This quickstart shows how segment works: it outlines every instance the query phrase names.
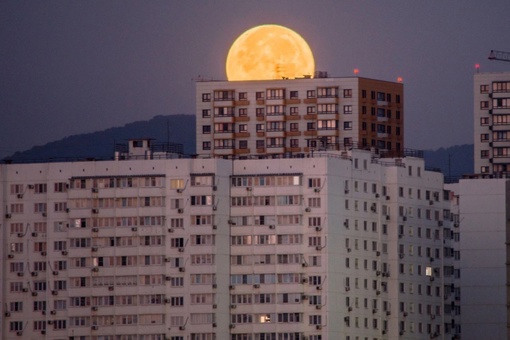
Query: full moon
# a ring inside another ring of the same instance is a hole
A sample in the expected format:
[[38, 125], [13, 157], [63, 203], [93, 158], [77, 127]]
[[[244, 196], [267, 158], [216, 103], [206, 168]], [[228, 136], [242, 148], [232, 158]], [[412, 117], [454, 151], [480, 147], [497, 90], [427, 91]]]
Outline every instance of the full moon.
[[227, 77], [229, 81], [249, 80], [264, 80], [294, 78], [306, 76], [313, 76], [315, 67], [313, 54], [310, 48], [306, 42], [300, 35], [288, 28], [277, 25], [262, 25], [250, 29], [238, 37], [232, 45], [227, 56], [226, 67]]

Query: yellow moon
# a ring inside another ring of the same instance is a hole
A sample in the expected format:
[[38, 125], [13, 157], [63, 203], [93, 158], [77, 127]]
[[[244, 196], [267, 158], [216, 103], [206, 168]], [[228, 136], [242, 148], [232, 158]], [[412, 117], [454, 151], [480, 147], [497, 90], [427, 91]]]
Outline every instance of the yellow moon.
[[285, 27], [277, 25], [262, 25], [250, 29], [238, 37], [232, 45], [229, 51], [226, 62], [226, 70], [228, 81], [253, 80], [264, 80], [289, 78], [291, 79], [306, 76], [313, 76], [315, 67], [313, 54], [310, 48], [304, 39], [297, 33]]

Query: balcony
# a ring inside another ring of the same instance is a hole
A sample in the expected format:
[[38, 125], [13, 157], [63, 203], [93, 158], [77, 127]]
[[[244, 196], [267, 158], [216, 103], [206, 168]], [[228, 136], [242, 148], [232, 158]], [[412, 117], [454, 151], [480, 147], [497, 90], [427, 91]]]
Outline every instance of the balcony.
[[238, 101], [234, 101], [234, 106], [248, 106], [250, 105], [250, 101], [246, 100], [240, 100]]
[[248, 132], [239, 132], [234, 134], [234, 138], [248, 138], [250, 137], [250, 133]]
[[286, 121], [296, 121], [301, 119], [301, 116], [297, 115], [286, 115], [285, 118]]
[[301, 103], [301, 100], [297, 98], [293, 98], [285, 100], [285, 103], [286, 105], [299, 104]]
[[238, 117], [234, 117], [234, 121], [237, 122], [246, 122], [250, 121], [250, 117], [248, 116], [236, 116]]

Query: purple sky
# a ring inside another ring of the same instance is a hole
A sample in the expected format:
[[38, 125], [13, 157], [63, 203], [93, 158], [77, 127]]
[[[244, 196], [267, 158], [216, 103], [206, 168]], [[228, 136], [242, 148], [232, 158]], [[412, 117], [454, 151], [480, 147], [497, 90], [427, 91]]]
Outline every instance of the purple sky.
[[2, 0], [0, 4], [0, 157], [74, 134], [97, 131], [139, 120], [147, 120], [156, 115], [179, 114], [194, 114], [194, 79], [200, 76], [213, 79], [226, 79], [224, 65], [229, 47], [238, 35], [256, 25], [271, 23], [289, 27], [304, 37], [312, 48], [316, 61], [316, 69], [328, 71], [331, 76], [351, 76], [354, 68], [360, 68], [360, 76], [394, 81], [399, 76], [403, 77], [405, 86], [406, 147], [428, 149], [472, 142], [472, 78], [475, 63], [480, 63], [484, 72], [510, 71], [510, 63], [487, 61], [490, 49], [510, 51], [510, 0], [412, 1], [408, 0], [306, 1], [21, 1]]

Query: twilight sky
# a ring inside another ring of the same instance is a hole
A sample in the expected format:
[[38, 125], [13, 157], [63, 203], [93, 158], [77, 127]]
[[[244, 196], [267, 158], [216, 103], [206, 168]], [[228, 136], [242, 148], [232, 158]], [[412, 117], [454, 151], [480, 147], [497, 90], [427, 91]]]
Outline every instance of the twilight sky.
[[406, 148], [430, 149], [472, 142], [473, 73], [475, 64], [480, 63], [482, 72], [510, 71], [510, 63], [487, 61], [491, 49], [510, 52], [510, 0], [448, 0], [414, 1], [410, 0], [304, 1], [156, 1], [113, 0], [109, 1], [32, 1], [2, 0], [0, 4], [0, 157], [78, 133], [92, 132], [160, 115], [175, 114], [194, 114], [195, 105], [194, 80], [200, 76], [208, 79], [225, 80], [225, 62], [229, 47], [240, 34], [251, 27], [262, 24], [279, 24], [295, 30], [308, 42], [315, 56], [317, 70], [325, 70], [333, 77], [352, 76], [354, 67], [360, 69], [360, 76], [393, 81], [403, 76], [405, 87], [405, 130]]

